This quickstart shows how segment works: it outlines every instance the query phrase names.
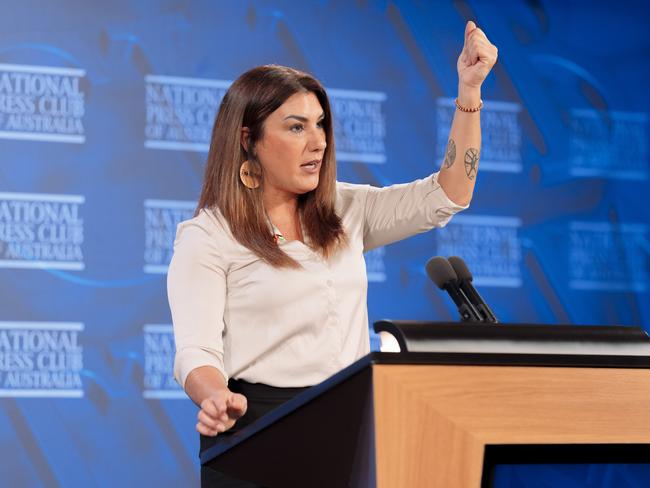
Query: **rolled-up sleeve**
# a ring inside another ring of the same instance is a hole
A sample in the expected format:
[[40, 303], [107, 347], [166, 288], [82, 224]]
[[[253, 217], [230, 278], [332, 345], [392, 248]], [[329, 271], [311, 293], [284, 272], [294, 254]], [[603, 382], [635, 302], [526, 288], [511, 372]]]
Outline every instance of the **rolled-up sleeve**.
[[176, 350], [173, 372], [175, 380], [184, 388], [187, 376], [193, 369], [203, 366], [212, 366], [218, 369], [227, 381], [227, 377], [224, 366], [223, 332], [224, 328], [223, 316], [226, 296], [226, 276], [224, 264], [214, 237], [210, 231], [196, 221], [187, 221], [179, 224], [174, 245], [174, 252], [169, 268], [167, 279], [168, 298], [171, 310]]
[[469, 207], [456, 204], [448, 197], [438, 182], [438, 171], [428, 177], [404, 184], [397, 184], [381, 188], [369, 187], [365, 202], [364, 251], [386, 245], [429, 230], [435, 227], [442, 227], [446, 225], [454, 214]]

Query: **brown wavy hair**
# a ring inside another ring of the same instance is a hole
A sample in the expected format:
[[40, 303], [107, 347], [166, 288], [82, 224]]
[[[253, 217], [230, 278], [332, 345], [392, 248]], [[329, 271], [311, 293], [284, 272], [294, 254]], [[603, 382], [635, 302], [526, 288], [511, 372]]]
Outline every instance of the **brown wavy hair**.
[[[233, 236], [242, 244], [271, 265], [278, 267], [299, 267], [298, 263], [281, 250], [272, 234], [262, 198], [264, 184], [263, 169], [256, 156], [255, 145], [264, 135], [264, 121], [291, 96], [299, 92], [313, 92], [319, 101], [324, 113], [323, 125], [327, 144], [323, 156], [317, 188], [298, 197], [298, 203], [304, 229], [310, 239], [312, 248], [328, 258], [345, 239], [342, 223], [335, 210], [336, 172], [335, 150], [331, 111], [327, 94], [321, 83], [309, 74], [292, 68], [276, 65], [265, 65], [250, 69], [233, 82], [222, 100], [213, 128], [201, 195], [197, 206], [196, 215], [202, 209], [218, 208], [228, 223]], [[260, 188], [250, 189], [244, 186], [239, 177], [240, 165], [248, 159], [253, 174], [261, 175]], [[246, 127], [250, 130], [245, 151], [241, 141], [242, 127]]]

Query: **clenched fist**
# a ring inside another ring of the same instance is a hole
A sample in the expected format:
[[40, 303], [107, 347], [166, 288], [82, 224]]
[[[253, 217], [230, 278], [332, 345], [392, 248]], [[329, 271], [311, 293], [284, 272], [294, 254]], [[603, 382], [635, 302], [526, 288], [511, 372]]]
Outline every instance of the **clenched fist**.
[[498, 53], [497, 49], [487, 38], [485, 34], [481, 29], [477, 28], [473, 20], [466, 23], [464, 45], [457, 62], [457, 67], [460, 85], [469, 88], [479, 88], [496, 62]]
[[198, 422], [195, 429], [200, 433], [207, 436], [215, 436], [231, 428], [237, 420], [245, 414], [247, 409], [247, 398], [240, 394], [234, 393], [227, 389], [223, 389], [203, 400], [200, 405], [201, 409], [198, 414]]

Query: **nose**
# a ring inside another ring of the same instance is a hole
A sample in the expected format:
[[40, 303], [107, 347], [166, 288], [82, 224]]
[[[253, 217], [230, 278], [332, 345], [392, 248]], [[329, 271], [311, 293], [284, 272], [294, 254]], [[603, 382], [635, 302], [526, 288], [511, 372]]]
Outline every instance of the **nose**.
[[312, 152], [324, 152], [327, 145], [326, 136], [323, 130], [316, 129], [311, 132], [311, 136], [308, 142], [308, 149]]

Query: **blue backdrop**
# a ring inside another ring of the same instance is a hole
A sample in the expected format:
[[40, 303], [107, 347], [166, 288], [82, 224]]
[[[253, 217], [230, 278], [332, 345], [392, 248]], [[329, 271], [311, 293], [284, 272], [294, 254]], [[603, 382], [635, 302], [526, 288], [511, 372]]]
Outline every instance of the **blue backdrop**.
[[[173, 347], [165, 276], [176, 224], [192, 215], [199, 192], [214, 114], [229, 83], [249, 67], [273, 62], [312, 71], [329, 88], [335, 117], [339, 180], [384, 185], [426, 176], [439, 166], [447, 138], [457, 86], [456, 64], [466, 19], [474, 19], [499, 49], [499, 61], [484, 86], [483, 146], [479, 180], [472, 206], [445, 228], [367, 254], [370, 318], [456, 320], [454, 305], [427, 280], [422, 265], [434, 254], [464, 256], [485, 298], [503, 322], [647, 325], [650, 316], [649, 285], [648, 137], [650, 40], [645, 2], [475, 1], [185, 1], [41, 2], [27, 0], [6, 5], [0, 18], [0, 485], [15, 486], [178, 486], [198, 482], [198, 439], [194, 429], [196, 409], [171, 378]], [[501, 471], [503, 486], [560, 486], [595, 475], [590, 469], [568, 471], [553, 467], [531, 478], [509, 470]], [[640, 475], [625, 467], [609, 466], [608, 486], [634, 486]]]

